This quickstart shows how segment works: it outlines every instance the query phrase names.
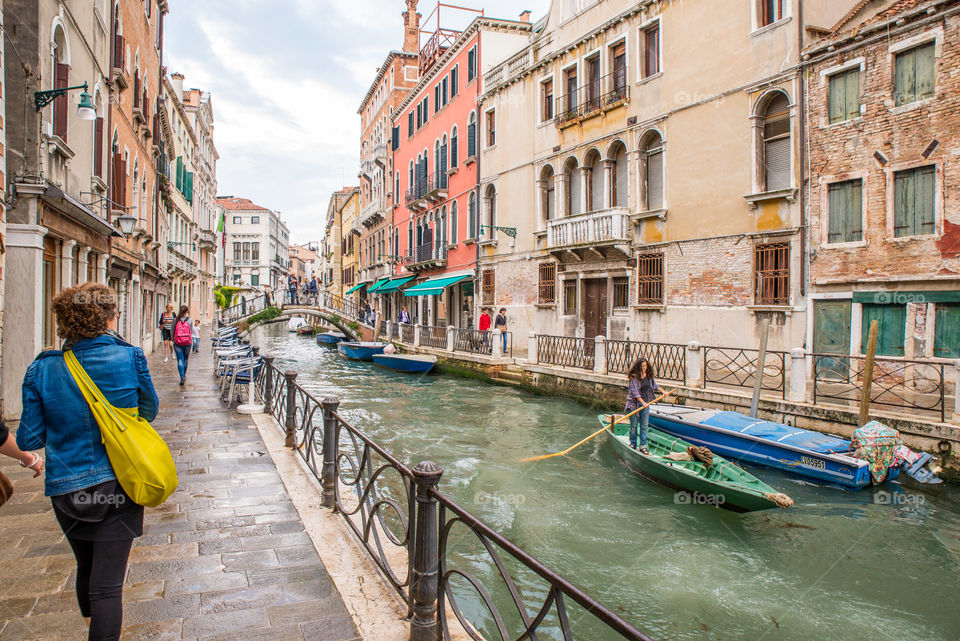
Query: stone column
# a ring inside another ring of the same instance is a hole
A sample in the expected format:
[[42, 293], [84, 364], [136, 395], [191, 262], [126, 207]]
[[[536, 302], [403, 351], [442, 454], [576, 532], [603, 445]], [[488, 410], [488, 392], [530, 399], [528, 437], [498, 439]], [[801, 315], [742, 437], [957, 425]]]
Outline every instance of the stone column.
[[419, 347], [421, 344], [421, 324], [418, 323], [414, 325], [414, 330], [413, 345]]
[[62, 241], [61, 254], [61, 282], [62, 288], [73, 286], [75, 277], [77, 273], [74, 269], [74, 265], [72, 253], [73, 248], [77, 246], [77, 241], [70, 239]]
[[78, 252], [77, 265], [77, 280], [78, 284], [82, 283], [87, 281], [88, 269], [88, 259], [91, 248], [80, 244]]
[[802, 403], [807, 401], [807, 372], [805, 350], [802, 348], [792, 348], [790, 354], [789, 387], [788, 400], [795, 402]]
[[386, 320], [385, 328], [386, 336], [388, 341], [393, 339], [393, 333], [394, 321], [390, 320]]
[[492, 345], [492, 356], [494, 360], [498, 360], [504, 357], [502, 338], [503, 333], [499, 329], [495, 329], [490, 333]]
[[536, 214], [535, 215], [538, 230], [545, 230], [547, 226], [547, 217], [545, 216], [546, 202], [546, 189], [547, 181], [541, 179], [536, 181], [537, 188], [534, 206]]
[[97, 276], [97, 282], [106, 285], [107, 281], [107, 264], [109, 256], [105, 254], [98, 255]]
[[613, 186], [612, 181], [614, 160], [608, 159], [604, 159], [602, 162], [604, 178], [603, 182], [604, 186], [603, 201], [603, 209], [609, 209], [612, 205], [612, 198]]
[[538, 343], [536, 335], [533, 331], [530, 331], [528, 337], [528, 362], [532, 364], [538, 364]]
[[482, 196], [482, 214], [480, 224], [488, 226], [482, 230], [477, 236], [487, 239], [491, 239], [495, 238], [495, 230], [491, 229], [489, 226], [493, 224], [492, 213], [492, 198], [488, 196]]
[[587, 199], [588, 189], [590, 188], [591, 170], [589, 167], [578, 167], [579, 175], [579, 179], [581, 183], [580, 196], [580, 213], [587, 213], [588, 209], [587, 204]]
[[455, 352], [455, 343], [457, 328], [454, 326], [447, 326], [447, 352]]
[[606, 337], [599, 335], [594, 338], [594, 368], [593, 370], [595, 374], [607, 374], [606, 355]]
[[686, 370], [685, 375], [686, 381], [686, 385], [690, 387], [698, 387], [702, 386], [702, 370], [703, 372], [702, 361], [703, 354], [700, 344], [695, 341], [690, 341], [685, 348], [685, 364]]
[[569, 174], [562, 172], [555, 175], [557, 188], [556, 195], [557, 200], [556, 213], [557, 218], [561, 218], [570, 215], [570, 211], [566, 208], [567, 202], [567, 195], [569, 188]]

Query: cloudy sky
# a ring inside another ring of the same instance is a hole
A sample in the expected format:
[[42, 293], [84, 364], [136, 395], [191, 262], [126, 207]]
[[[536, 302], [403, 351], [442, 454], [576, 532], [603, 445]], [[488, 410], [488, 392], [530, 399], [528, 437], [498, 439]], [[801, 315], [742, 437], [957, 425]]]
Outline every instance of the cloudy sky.
[[[360, 123], [356, 110], [389, 50], [402, 47], [402, 0], [172, 0], [165, 27], [165, 63], [169, 71], [185, 74], [184, 87], [196, 87], [212, 92], [215, 122], [215, 140], [220, 156], [217, 169], [219, 194], [247, 197], [265, 207], [280, 211], [296, 243], [320, 239], [328, 199], [333, 190], [358, 183]], [[486, 16], [516, 18], [522, 9], [531, 9], [535, 20], [546, 13], [550, 0], [478, 0], [455, 3], [485, 10]], [[436, 0], [420, 0], [419, 11], [426, 19], [436, 5]], [[465, 21], [465, 15], [444, 14], [443, 23]]]

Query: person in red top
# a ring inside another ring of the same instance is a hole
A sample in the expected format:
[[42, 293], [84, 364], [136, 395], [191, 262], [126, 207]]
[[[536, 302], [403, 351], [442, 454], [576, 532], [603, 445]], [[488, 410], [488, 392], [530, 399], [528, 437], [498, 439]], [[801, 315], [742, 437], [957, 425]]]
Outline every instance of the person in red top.
[[484, 345], [486, 351], [490, 351], [489, 338], [489, 332], [491, 325], [491, 319], [488, 308], [483, 308], [479, 320], [478, 329], [482, 332]]

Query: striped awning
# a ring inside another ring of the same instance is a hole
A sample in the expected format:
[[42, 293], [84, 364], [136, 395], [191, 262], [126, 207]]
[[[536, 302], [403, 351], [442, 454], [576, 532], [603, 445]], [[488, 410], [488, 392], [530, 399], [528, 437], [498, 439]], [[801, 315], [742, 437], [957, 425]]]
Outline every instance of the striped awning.
[[458, 276], [433, 278], [418, 284], [404, 291], [406, 296], [439, 295], [443, 293], [444, 288], [470, 277], [470, 273]]
[[377, 293], [382, 294], [391, 293], [397, 291], [402, 286], [414, 278], [415, 277], [404, 277], [391, 279], [386, 283], [382, 285], [377, 289]]

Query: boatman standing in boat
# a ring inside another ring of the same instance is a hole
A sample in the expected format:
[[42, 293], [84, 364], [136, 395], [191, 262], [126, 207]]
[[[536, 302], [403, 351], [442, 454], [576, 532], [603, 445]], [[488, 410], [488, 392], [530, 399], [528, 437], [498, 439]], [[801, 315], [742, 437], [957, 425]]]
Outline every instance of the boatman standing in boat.
[[[633, 412], [643, 404], [652, 402], [655, 398], [659, 388], [655, 380], [653, 368], [645, 358], [640, 358], [631, 367], [628, 374], [628, 391], [625, 409], [626, 413]], [[636, 450], [638, 446], [638, 425], [639, 427], [639, 451], [644, 454], [649, 454], [646, 445], [650, 410], [648, 405], [638, 412], [630, 416], [629, 445]]]

